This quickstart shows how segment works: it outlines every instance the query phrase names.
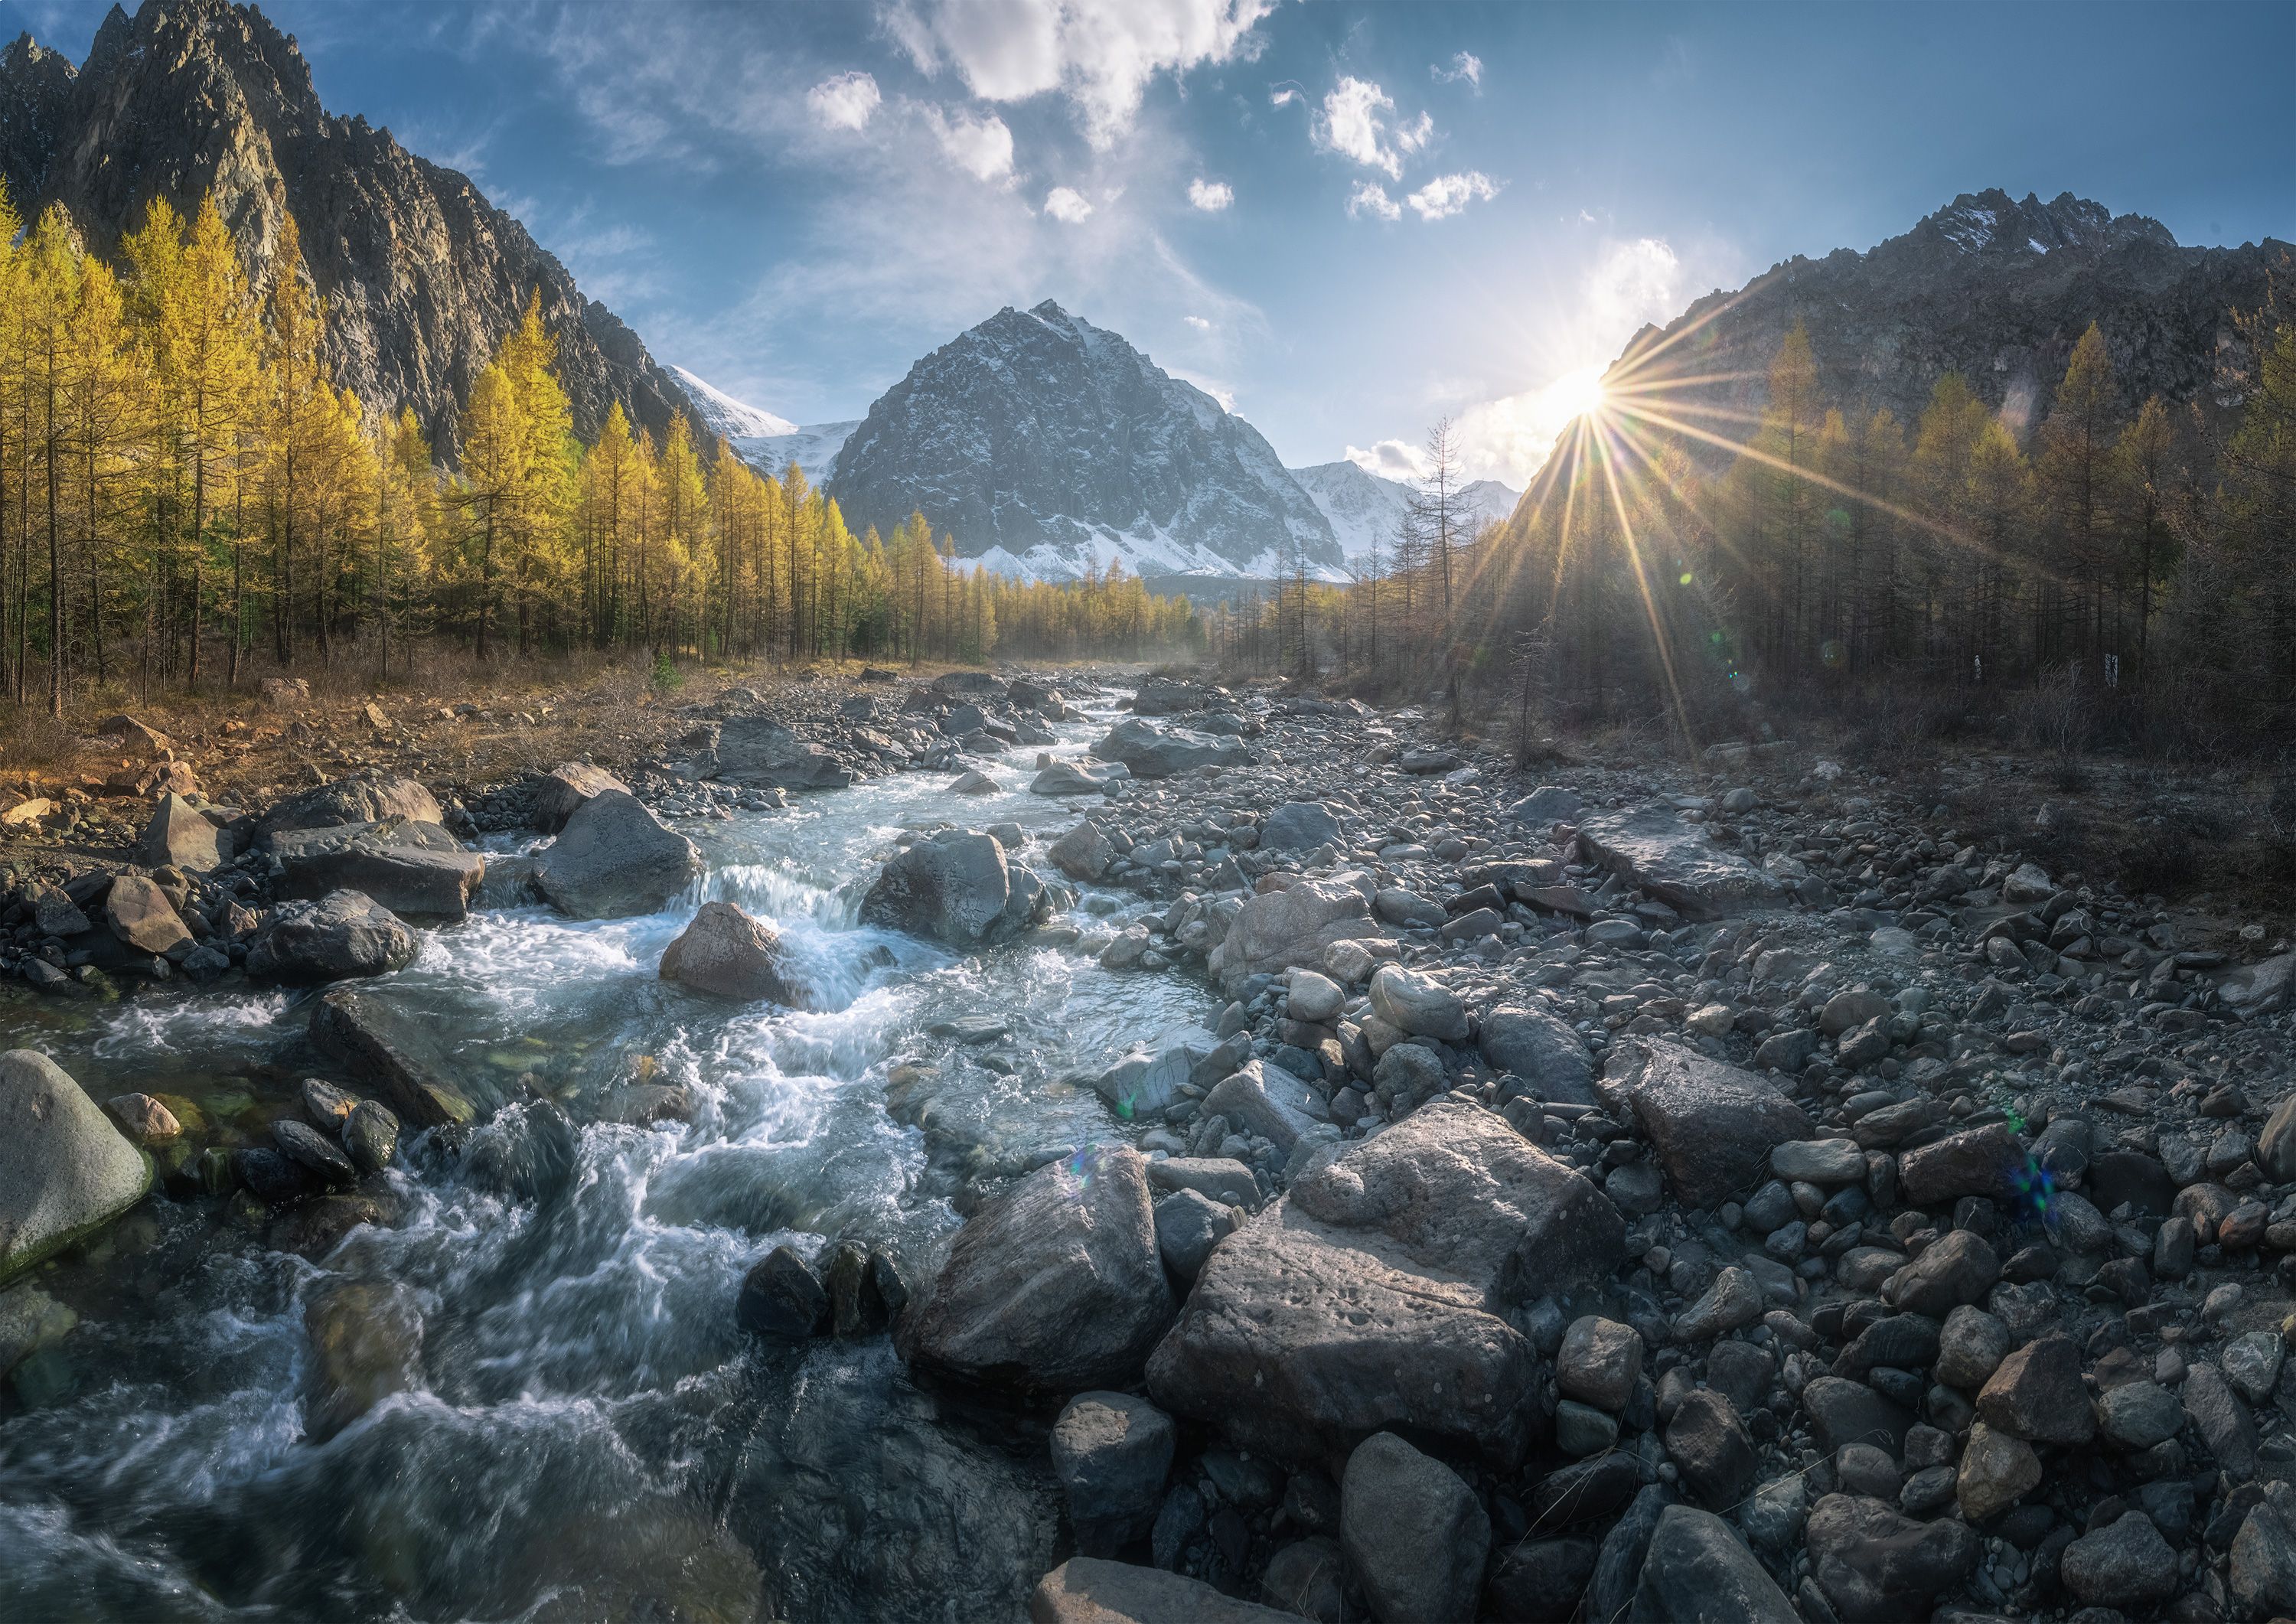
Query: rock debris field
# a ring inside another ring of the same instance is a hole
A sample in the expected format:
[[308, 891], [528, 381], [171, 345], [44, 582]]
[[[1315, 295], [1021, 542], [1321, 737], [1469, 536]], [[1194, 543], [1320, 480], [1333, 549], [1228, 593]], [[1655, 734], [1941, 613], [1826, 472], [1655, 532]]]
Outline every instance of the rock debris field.
[[[946, 1254], [901, 1258], [854, 1243], [770, 1252], [726, 1308], [760, 1345], [884, 1335], [919, 1384], [964, 1394], [1040, 1435], [1068, 1514], [1051, 1571], [1022, 1577], [1033, 1620], [1763, 1621], [2265, 1620], [2296, 1613], [2295, 1130], [2286, 944], [2189, 948], [2160, 902], [2061, 875], [1792, 746], [1717, 748], [1690, 768], [1587, 764], [1526, 775], [1408, 710], [1152, 677], [1086, 758], [1029, 759], [1067, 709], [1057, 683], [979, 677], [919, 689], [883, 681], [816, 716], [720, 707], [674, 755], [615, 775], [580, 763], [458, 802], [450, 816], [422, 784], [377, 775], [310, 790], [258, 816], [160, 785], [135, 866], [21, 881], [10, 901], [10, 968], [59, 998], [144, 974], [328, 983], [311, 1035], [367, 1082], [364, 1095], [315, 1082], [268, 1144], [198, 1147], [156, 1090], [96, 1103], [37, 1054], [0, 1055], [0, 1274], [22, 1275], [144, 1200], [234, 1194], [286, 1207], [389, 1167], [405, 1134], [451, 1134], [497, 1107], [363, 1005], [357, 980], [408, 962], [413, 931], [506, 895], [588, 919], [660, 909], [701, 872], [693, 844], [661, 820], [759, 808], [889, 769], [953, 772], [945, 828], [910, 831], [858, 903], [860, 920], [980, 956], [1049, 949], [1208, 984], [1217, 1020], [1063, 1081], [1105, 1101], [1108, 1128], [1031, 1170], [971, 1180]], [[665, 955], [660, 972], [722, 997], [801, 1004], [770, 927], [712, 901]], [[35, 1372], [57, 1322], [37, 1277], [0, 1291], [0, 1366]], [[964, 826], [969, 778], [1029, 787], [1074, 814], [1049, 831]], [[556, 834], [530, 857], [481, 856], [464, 837], [520, 823]]]

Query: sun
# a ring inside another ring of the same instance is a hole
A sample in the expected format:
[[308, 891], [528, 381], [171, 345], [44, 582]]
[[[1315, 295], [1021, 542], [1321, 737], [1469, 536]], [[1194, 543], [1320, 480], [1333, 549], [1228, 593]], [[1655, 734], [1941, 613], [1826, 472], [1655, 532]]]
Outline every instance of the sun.
[[1543, 392], [1549, 417], [1560, 424], [1598, 413], [1605, 403], [1606, 394], [1603, 381], [1604, 367], [1595, 365], [1565, 373], [1548, 384]]

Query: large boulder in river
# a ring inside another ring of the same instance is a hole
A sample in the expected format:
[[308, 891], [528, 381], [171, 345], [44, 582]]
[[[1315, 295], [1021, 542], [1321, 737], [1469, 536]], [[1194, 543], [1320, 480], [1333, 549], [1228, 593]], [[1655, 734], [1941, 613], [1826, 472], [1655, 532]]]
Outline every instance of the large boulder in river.
[[387, 908], [357, 890], [338, 890], [315, 902], [291, 901], [282, 904], [251, 944], [245, 966], [250, 975], [295, 984], [310, 984], [393, 972], [414, 962], [419, 947], [414, 932]]
[[859, 916], [863, 923], [927, 937], [957, 948], [1004, 941], [1041, 922], [1050, 911], [1051, 897], [1041, 881], [1025, 865], [1008, 863], [1003, 845], [989, 834], [967, 831], [947, 831], [914, 844], [888, 863], [864, 897]]
[[627, 791], [627, 785], [608, 770], [588, 763], [569, 761], [543, 775], [537, 788], [531, 816], [534, 826], [545, 833], [557, 833], [573, 814], [595, 795], [610, 791]]
[[1327, 1457], [1383, 1429], [1483, 1452], [1502, 1462], [1519, 1461], [1539, 1421], [1543, 1374], [1537, 1353], [1504, 1316], [1509, 1308], [1610, 1273], [1625, 1256], [1624, 1219], [1600, 1190], [1477, 1104], [1444, 1095], [1376, 1136], [1308, 1165], [1288, 1191], [1211, 1252], [1175, 1325], [1148, 1362], [1150, 1392], [1163, 1407], [1213, 1423], [1239, 1446], [1291, 1461]]
[[1119, 724], [1093, 747], [1093, 753], [1104, 760], [1121, 762], [1136, 778], [1161, 779], [1207, 767], [1234, 767], [1248, 765], [1250, 758], [1243, 746], [1232, 738], [1221, 738], [1177, 728], [1160, 729], [1148, 722], [1133, 718]]
[[283, 898], [314, 899], [345, 890], [360, 891], [396, 914], [422, 918], [455, 920], [463, 917], [484, 877], [486, 862], [439, 824], [392, 818], [375, 822], [280, 832], [272, 837], [272, 850], [281, 874], [276, 893]]
[[984, 1205], [958, 1233], [939, 1276], [898, 1324], [898, 1347], [914, 1365], [964, 1380], [1065, 1394], [1097, 1388], [1123, 1388], [1137, 1381], [1143, 1361], [1171, 1320], [1173, 1302], [1158, 1248], [1144, 1158], [1129, 1146], [1097, 1147], [1041, 1168]]
[[1711, 920], [1749, 908], [1782, 904], [1787, 894], [1783, 882], [1743, 857], [1714, 842], [1710, 824], [1684, 822], [1676, 808], [1660, 802], [1588, 817], [1578, 826], [1578, 841], [1582, 853], [1693, 920]]
[[314, 1045], [383, 1096], [398, 1117], [423, 1128], [469, 1123], [502, 1103], [484, 1067], [458, 1068], [441, 1037], [437, 1023], [376, 992], [338, 987], [320, 997], [313, 1005], [308, 1029]]
[[665, 826], [652, 811], [626, 791], [606, 791], [593, 797], [572, 814], [557, 839], [537, 855], [534, 882], [547, 900], [562, 913], [578, 919], [620, 917], [657, 912], [683, 892], [704, 871], [701, 854], [691, 841]]
[[801, 1006], [805, 998], [783, 976], [783, 951], [774, 930], [734, 904], [721, 900], [704, 903], [689, 926], [665, 950], [660, 964], [660, 977], [718, 997], [748, 1001], [765, 1000], [788, 1006]]
[[182, 795], [169, 792], [160, 797], [135, 847], [135, 862], [152, 869], [171, 865], [188, 873], [209, 873], [233, 856], [231, 838]]
[[44, 1054], [19, 1048], [0, 1054], [0, 1284], [114, 1219], [142, 1199], [151, 1182], [151, 1164], [69, 1074]]
[[1344, 875], [1329, 879], [1300, 881], [1285, 888], [1258, 893], [1247, 898], [1221, 943], [1207, 958], [1207, 969], [1231, 994], [1255, 973], [1273, 974], [1300, 965], [1320, 968], [1326, 947], [1341, 939], [1384, 939], [1389, 931], [1372, 916], [1369, 898]]
[[427, 788], [411, 778], [389, 775], [363, 775], [333, 781], [299, 792], [275, 806], [262, 822], [261, 831], [266, 836], [286, 831], [374, 823], [391, 818], [436, 824], [443, 822], [441, 808]]
[[1806, 1113], [1753, 1073], [1674, 1044], [1622, 1045], [1613, 1051], [1598, 1087], [1610, 1103], [1631, 1110], [1677, 1200], [1688, 1207], [1711, 1209], [1734, 1197], [1742, 1198], [1769, 1177], [1771, 1153], [1782, 1143], [1809, 1138], [1813, 1128]]
[[793, 790], [820, 790], [847, 787], [854, 776], [828, 749], [806, 741], [787, 726], [764, 716], [731, 717], [717, 726], [715, 740], [696, 757], [693, 767], [697, 777], [744, 785], [770, 786]]

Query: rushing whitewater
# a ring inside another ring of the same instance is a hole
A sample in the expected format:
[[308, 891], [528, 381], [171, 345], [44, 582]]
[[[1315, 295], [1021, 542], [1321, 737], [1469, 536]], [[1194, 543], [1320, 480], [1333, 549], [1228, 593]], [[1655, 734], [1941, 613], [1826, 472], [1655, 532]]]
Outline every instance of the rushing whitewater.
[[[406, 1142], [381, 1192], [270, 1218], [251, 1204], [150, 1200], [69, 1268], [36, 1278], [83, 1320], [38, 1372], [41, 1403], [0, 1425], [0, 1589], [30, 1618], [504, 1620], [1011, 1620], [1057, 1552], [1060, 1499], [1044, 1462], [1043, 1418], [982, 1408], [913, 1387], [882, 1336], [767, 1350], [736, 1330], [733, 1308], [744, 1270], [775, 1246], [851, 1235], [898, 1254], [913, 1281], [931, 1275], [974, 1177], [1015, 1173], [1126, 1130], [1073, 1076], [1208, 1010], [1204, 989], [1175, 975], [1106, 973], [1076, 947], [1002, 948], [972, 959], [856, 923], [859, 896], [905, 828], [1017, 821], [1037, 836], [1068, 827], [1074, 810], [1021, 792], [950, 798], [942, 775], [910, 775], [800, 800], [791, 809], [682, 825], [705, 851], [707, 875], [678, 906], [650, 918], [574, 923], [537, 907], [488, 913], [426, 936], [414, 966], [366, 986], [449, 1033], [460, 1065], [494, 1070], [520, 1100], [451, 1148], [427, 1135]], [[189, 1097], [214, 1119], [250, 1123], [301, 1075], [307, 1000], [279, 993], [157, 990], [110, 1007], [8, 1005], [2, 1046], [45, 1048], [101, 1098], [132, 1087]], [[714, 897], [773, 921], [816, 1009], [718, 1005], [657, 979], [661, 949]], [[417, 1375], [324, 1441], [312, 1441], [317, 1397], [399, 1360]], [[1131, 898], [1086, 890], [1077, 922], [1139, 911]], [[1106, 718], [1066, 724], [1058, 753], [1073, 754]], [[1019, 758], [983, 767], [1018, 784]]]

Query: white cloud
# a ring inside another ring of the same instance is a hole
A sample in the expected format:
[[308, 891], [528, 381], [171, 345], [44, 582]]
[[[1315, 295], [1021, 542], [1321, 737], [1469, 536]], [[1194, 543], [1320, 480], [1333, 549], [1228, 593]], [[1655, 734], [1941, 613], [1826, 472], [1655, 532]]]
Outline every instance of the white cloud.
[[1094, 205], [1070, 187], [1059, 186], [1052, 189], [1046, 196], [1044, 208], [1046, 214], [1064, 224], [1078, 224], [1094, 212]]
[[1491, 200], [1497, 195], [1499, 185], [1478, 170], [1438, 176], [1404, 200], [1424, 221], [1436, 221], [1458, 214], [1473, 201]]
[[873, 75], [863, 71], [848, 71], [818, 82], [807, 94], [807, 103], [816, 122], [826, 129], [857, 131], [865, 127], [881, 103], [881, 94]]
[[1226, 414], [1232, 415], [1236, 412], [1236, 396], [1232, 389], [1213, 379], [1180, 369], [1173, 369], [1171, 375], [1194, 386], [1212, 398]]
[[1191, 314], [1183, 317], [1184, 322], [1189, 326], [1200, 332], [1208, 332], [1211, 330], [1212, 324], [1208, 319], [1200, 316]]
[[1398, 127], [1390, 123], [1396, 104], [1377, 83], [1345, 75], [1324, 98], [1315, 136], [1321, 145], [1365, 167], [1379, 169], [1393, 179], [1400, 179], [1403, 155], [1423, 147], [1433, 135], [1431, 119], [1423, 112], [1417, 119]]
[[953, 65], [974, 96], [1005, 103], [1058, 90], [1072, 103], [1089, 144], [1104, 150], [1130, 127], [1149, 81], [1160, 72], [1182, 73], [1201, 65], [1223, 63], [1251, 52], [1250, 32], [1276, 0], [897, 0], [884, 19], [890, 30], [922, 71], [931, 74], [945, 63]]
[[1010, 128], [995, 114], [977, 116], [963, 111], [946, 115], [937, 109], [927, 109], [926, 119], [945, 154], [960, 168], [984, 183], [1010, 185], [1013, 177], [1013, 144]]
[[1375, 182], [1365, 180], [1358, 183], [1349, 193], [1346, 207], [1349, 217], [1357, 217], [1366, 213], [1391, 222], [1400, 217], [1400, 207], [1391, 200], [1382, 185]]
[[1462, 50], [1452, 58], [1449, 65], [1437, 64], [1431, 67], [1431, 76], [1438, 83], [1456, 83], [1464, 82], [1479, 90], [1483, 67], [1481, 60], [1471, 53]]
[[1197, 177], [1191, 182], [1187, 189], [1188, 202], [1196, 209], [1207, 212], [1216, 212], [1226, 209], [1234, 201], [1234, 190], [1228, 183]]
[[1270, 106], [1275, 108], [1281, 108], [1304, 99], [1304, 91], [1295, 84], [1286, 83], [1273, 86], [1270, 94]]
[[1368, 449], [1349, 445], [1345, 449], [1345, 458], [1365, 471], [1379, 477], [1407, 482], [1419, 479], [1424, 471], [1424, 456], [1420, 447], [1401, 440], [1391, 439], [1379, 441]]

